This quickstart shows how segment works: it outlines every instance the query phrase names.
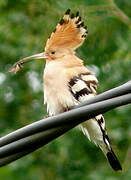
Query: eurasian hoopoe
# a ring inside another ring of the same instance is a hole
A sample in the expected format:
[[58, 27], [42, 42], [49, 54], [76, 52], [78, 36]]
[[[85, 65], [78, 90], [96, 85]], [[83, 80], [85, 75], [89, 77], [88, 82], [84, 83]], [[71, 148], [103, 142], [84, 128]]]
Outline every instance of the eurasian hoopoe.
[[[83, 65], [83, 61], [75, 55], [75, 49], [79, 47], [84, 41], [88, 33], [87, 28], [82, 21], [78, 11], [76, 15], [72, 14], [70, 16], [70, 10], [68, 9], [56, 27], [56, 28], [47, 41], [44, 52], [42, 53], [31, 56], [24, 58], [15, 64], [11, 70], [12, 72], [16, 72], [20, 70], [22, 65], [26, 62], [32, 59], [46, 59], [46, 63], [44, 71], [44, 101], [47, 105], [47, 110], [50, 116], [58, 114], [67, 111], [72, 107], [84, 101], [86, 101], [90, 98], [96, 95], [96, 91], [98, 83], [98, 81], [94, 75]], [[105, 127], [105, 123], [103, 115], [99, 115], [92, 119], [91, 119], [81, 124], [81, 128], [84, 134], [100, 148], [106, 156], [111, 166], [115, 170], [122, 170], [121, 166], [118, 160], [111, 147], [110, 143]]]

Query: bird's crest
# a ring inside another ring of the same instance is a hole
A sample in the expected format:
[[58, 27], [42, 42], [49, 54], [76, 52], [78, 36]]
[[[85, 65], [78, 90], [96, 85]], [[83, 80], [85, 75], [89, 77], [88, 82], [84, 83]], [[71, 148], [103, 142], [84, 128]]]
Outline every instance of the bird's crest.
[[53, 48], [58, 48], [73, 49], [73, 50], [79, 47], [84, 41], [88, 33], [87, 28], [88, 27], [84, 26], [84, 21], [83, 23], [80, 16], [78, 11], [74, 16], [74, 14], [70, 14], [70, 9], [68, 9], [65, 13], [63, 17], [60, 21], [56, 27], [56, 28], [51, 34], [51, 35], [47, 41], [45, 49], [47, 51]]

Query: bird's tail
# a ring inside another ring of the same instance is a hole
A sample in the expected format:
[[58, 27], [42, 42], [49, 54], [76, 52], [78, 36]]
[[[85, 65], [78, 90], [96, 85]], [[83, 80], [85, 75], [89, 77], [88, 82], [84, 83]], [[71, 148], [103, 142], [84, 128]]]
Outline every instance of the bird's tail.
[[93, 119], [88, 121], [87, 121], [83, 123], [82, 122], [81, 128], [85, 136], [87, 136], [90, 141], [92, 141], [102, 150], [104, 154], [107, 158], [109, 162], [109, 163], [111, 166], [115, 171], [122, 170], [122, 168], [119, 161], [116, 156], [113, 150], [112, 150], [109, 138], [107, 135], [105, 130], [101, 128], [103, 127], [101, 126], [97, 123], [96, 123], [95, 119]]
[[122, 170], [121, 164], [120, 163], [112, 149], [111, 150], [107, 152], [106, 156], [109, 162], [109, 163], [111, 166], [115, 171]]

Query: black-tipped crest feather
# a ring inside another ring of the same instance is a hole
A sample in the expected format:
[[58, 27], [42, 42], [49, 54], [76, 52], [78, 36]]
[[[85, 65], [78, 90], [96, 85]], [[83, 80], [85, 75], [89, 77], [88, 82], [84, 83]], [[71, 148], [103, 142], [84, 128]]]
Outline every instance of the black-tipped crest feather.
[[76, 22], [77, 25], [81, 20], [81, 17], [79, 16], [78, 20]]
[[79, 15], [79, 11], [76, 12], [76, 17], [80, 16]]
[[75, 16], [73, 12], [70, 17], [71, 17], [72, 20]]
[[70, 11], [72, 10], [68, 9], [67, 10], [65, 13], [66, 15], [70, 14]]
[[65, 23], [64, 19], [62, 18], [59, 23], [61, 25]]
[[80, 25], [81, 27], [84, 26], [84, 22], [83, 21]]

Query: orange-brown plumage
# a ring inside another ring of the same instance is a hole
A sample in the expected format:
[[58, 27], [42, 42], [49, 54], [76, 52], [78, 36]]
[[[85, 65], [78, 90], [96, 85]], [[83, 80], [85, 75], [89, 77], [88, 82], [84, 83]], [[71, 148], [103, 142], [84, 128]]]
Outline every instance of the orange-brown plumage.
[[83, 22], [81, 22], [81, 19], [79, 15], [78, 17], [78, 13], [74, 16], [75, 15], [70, 15], [70, 11], [68, 9], [67, 11], [59, 23], [56, 27], [55, 31], [53, 32], [52, 33], [50, 37], [47, 41], [45, 48], [45, 51], [50, 51], [50, 50], [55, 48], [70, 49], [74, 50], [75, 49], [81, 45], [84, 41], [87, 34], [87, 29]]

